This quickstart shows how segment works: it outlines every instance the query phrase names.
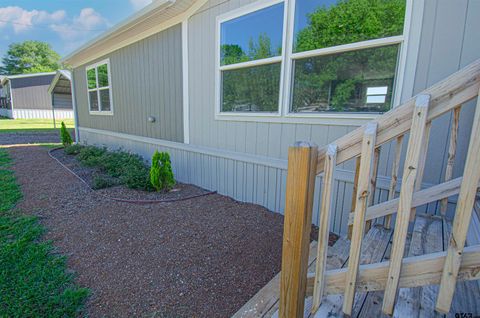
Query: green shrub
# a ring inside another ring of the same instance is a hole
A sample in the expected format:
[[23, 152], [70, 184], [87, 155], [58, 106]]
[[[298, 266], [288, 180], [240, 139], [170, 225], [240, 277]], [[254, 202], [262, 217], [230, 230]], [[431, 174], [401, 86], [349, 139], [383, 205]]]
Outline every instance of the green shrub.
[[85, 147], [79, 144], [73, 144], [64, 148], [64, 150], [66, 154], [71, 155], [76, 155], [80, 153], [80, 151]]
[[150, 181], [152, 185], [157, 191], [166, 190], [170, 190], [175, 184], [174, 176], [172, 171], [170, 157], [167, 152], [161, 152], [155, 151], [155, 152], [152, 158], [152, 164], [150, 170]]
[[111, 177], [118, 178], [121, 183], [132, 189], [153, 190], [149, 178], [149, 169], [140, 156], [123, 151], [117, 151], [111, 152], [104, 148], [100, 148], [92, 146], [87, 146], [81, 148], [78, 154], [77, 159], [86, 166], [99, 168], [103, 172]]
[[60, 135], [61, 139], [61, 143], [62, 143], [64, 147], [70, 146], [73, 143], [72, 138], [66, 127], [64, 122], [62, 120], [61, 124]]
[[116, 184], [112, 179], [103, 177], [104, 176], [95, 176], [93, 182], [93, 189], [97, 189], [96, 190], [110, 187], [116, 185]]
[[143, 168], [138, 167], [134, 169], [130, 169], [126, 170], [124, 174], [119, 179], [129, 188], [133, 189], [137, 189], [149, 191], [153, 191], [154, 189], [150, 183], [148, 167], [144, 166]]
[[100, 148], [92, 146], [87, 146], [83, 148], [82, 148], [79, 153], [77, 158], [84, 164], [89, 167], [93, 167], [102, 165], [100, 159], [106, 151], [106, 149], [104, 148]]

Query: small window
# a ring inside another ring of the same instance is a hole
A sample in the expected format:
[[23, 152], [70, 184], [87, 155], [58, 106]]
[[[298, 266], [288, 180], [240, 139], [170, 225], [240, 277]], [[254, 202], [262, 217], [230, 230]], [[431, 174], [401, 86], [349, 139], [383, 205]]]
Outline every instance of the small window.
[[110, 83], [110, 72], [109, 61], [107, 60], [88, 67], [86, 72], [87, 78], [88, 93], [89, 103], [90, 112], [100, 114], [112, 114], [112, 99]]
[[284, 9], [284, 3], [278, 3], [238, 16], [233, 17], [220, 23], [219, 64], [220, 112], [254, 113], [278, 113], [279, 105], [283, 31]]

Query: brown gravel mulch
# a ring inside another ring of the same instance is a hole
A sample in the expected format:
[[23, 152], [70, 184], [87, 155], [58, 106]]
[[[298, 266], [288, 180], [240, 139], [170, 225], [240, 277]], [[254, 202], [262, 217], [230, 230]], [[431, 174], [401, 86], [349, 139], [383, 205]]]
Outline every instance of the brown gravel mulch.
[[25, 197], [18, 207], [25, 212], [38, 215], [48, 230], [47, 239], [52, 239], [59, 252], [68, 255], [68, 266], [78, 274], [78, 283], [93, 290], [87, 304], [86, 313], [92, 317], [129, 317], [133, 316], [180, 317], [230, 317], [280, 270], [283, 217], [259, 206], [237, 202], [227, 197], [215, 194], [190, 200], [163, 204], [139, 205], [105, 200], [90, 191], [77, 179], [47, 155], [48, 149], [40, 147], [19, 147], [8, 149], [15, 162], [14, 169]]
[[[60, 138], [59, 131], [29, 131], [9, 132], [7, 133], [1, 132], [1, 126], [0, 128], [0, 145], [23, 144], [48, 143], [60, 143]], [[75, 138], [74, 129], [69, 130], [73, 139]]]
[[257, 205], [241, 203], [227, 197], [217, 194], [171, 203], [140, 205], [107, 200], [88, 190], [86, 186], [47, 155], [48, 148], [30, 146], [8, 148], [9, 152], [14, 160], [14, 169], [25, 197], [18, 207], [26, 213], [38, 215], [48, 231], [45, 238], [52, 239], [59, 252], [68, 256], [68, 267], [77, 273], [77, 282], [82, 286], [90, 288], [92, 293], [86, 305], [86, 315], [94, 317], [230, 317], [280, 270], [283, 223], [283, 217]]

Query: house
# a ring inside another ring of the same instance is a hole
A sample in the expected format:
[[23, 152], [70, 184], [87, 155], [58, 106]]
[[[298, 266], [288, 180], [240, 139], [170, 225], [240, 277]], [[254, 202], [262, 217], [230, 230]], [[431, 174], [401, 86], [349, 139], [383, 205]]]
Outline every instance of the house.
[[[360, 1], [308, 0], [225, 0], [157, 0], [130, 18], [65, 57], [62, 61], [72, 65], [80, 142], [131, 150], [149, 158], [155, 149], [170, 152], [176, 178], [232, 197], [241, 201], [256, 203], [280, 213], [284, 211], [288, 147], [298, 140], [307, 140], [323, 146], [375, 118], [479, 58], [480, 2], [473, 0], [449, 1], [424, 0], [420, 1], [406, 0], [375, 1], [376, 10], [359, 6]], [[433, 123], [424, 179], [424, 185], [438, 184], [443, 176], [448, 154], [449, 128], [452, 119], [449, 113]], [[334, 215], [330, 231], [346, 234], [352, 198], [355, 164], [354, 158], [337, 169], [334, 187]], [[461, 110], [459, 137], [454, 176], [461, 176], [475, 104], [470, 101]], [[382, 145], [379, 161], [376, 201], [388, 196], [389, 179], [395, 143]], [[314, 223], [318, 223], [319, 191], [314, 196]], [[434, 204], [418, 208], [424, 212], [437, 213], [438, 206]], [[453, 212], [454, 200], [449, 203], [449, 213]]]
[[[47, 73], [40, 73], [13, 75], [5, 76], [1, 82], [3, 87], [4, 101], [3, 106], [0, 111], [2, 116], [13, 118], [53, 118], [52, 101], [48, 89], [52, 80], [55, 76], [56, 72], [49, 72]], [[73, 113], [71, 105], [65, 105], [54, 114], [57, 119], [68, 118], [73, 118]]]

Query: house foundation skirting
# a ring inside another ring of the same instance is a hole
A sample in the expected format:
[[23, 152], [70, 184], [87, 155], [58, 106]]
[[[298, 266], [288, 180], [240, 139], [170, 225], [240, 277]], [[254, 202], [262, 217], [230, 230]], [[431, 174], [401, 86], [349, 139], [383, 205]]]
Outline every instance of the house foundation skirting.
[[[285, 202], [287, 160], [266, 157], [187, 144], [102, 130], [80, 127], [80, 140], [83, 144], [103, 146], [113, 149], [121, 149], [139, 154], [149, 160], [155, 150], [170, 152], [173, 170], [176, 178], [180, 182], [193, 184], [231, 197], [239, 201], [262, 205], [270, 210], [283, 214]], [[347, 229], [348, 215], [351, 209], [351, 204], [353, 188], [353, 172], [337, 168], [334, 189], [334, 214], [331, 218], [331, 231], [340, 234], [346, 233]], [[385, 201], [388, 196], [389, 179], [385, 177], [379, 177], [376, 186], [380, 188], [375, 195], [375, 201]], [[320, 197], [319, 189], [322, 175], [316, 177], [316, 187], [313, 212], [313, 223], [318, 225]], [[434, 213], [436, 208], [435, 203], [428, 206], [419, 208], [418, 212], [425, 212]]]
[[[53, 114], [52, 110], [40, 109], [15, 109], [14, 107], [13, 114], [13, 118], [29, 119], [33, 119], [37, 118], [42, 119], [53, 119]], [[55, 109], [55, 119], [66, 119], [73, 118], [73, 110]]]

